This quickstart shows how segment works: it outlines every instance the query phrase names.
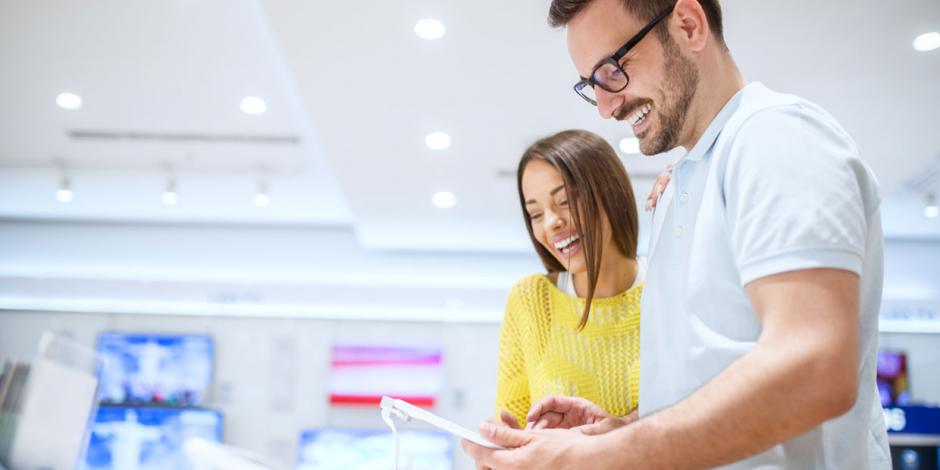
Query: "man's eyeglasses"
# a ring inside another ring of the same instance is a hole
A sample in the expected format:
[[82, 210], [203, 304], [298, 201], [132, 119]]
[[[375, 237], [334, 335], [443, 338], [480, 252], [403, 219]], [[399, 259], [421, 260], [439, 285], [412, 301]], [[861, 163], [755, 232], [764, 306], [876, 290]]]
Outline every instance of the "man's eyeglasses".
[[594, 87], [598, 86], [611, 93], [617, 93], [626, 88], [629, 83], [629, 77], [620, 64], [620, 60], [648, 34], [656, 25], [669, 16], [674, 7], [670, 6], [631, 38], [618, 50], [614, 54], [597, 65], [589, 78], [583, 79], [574, 85], [575, 92], [592, 105], [597, 105], [596, 95]]

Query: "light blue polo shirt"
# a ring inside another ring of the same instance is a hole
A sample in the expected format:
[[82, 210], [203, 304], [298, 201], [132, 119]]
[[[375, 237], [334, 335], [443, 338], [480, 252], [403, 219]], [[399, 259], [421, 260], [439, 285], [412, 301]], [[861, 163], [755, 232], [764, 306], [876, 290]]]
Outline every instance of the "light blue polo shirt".
[[681, 401], [755, 347], [762, 327], [743, 286], [767, 275], [809, 268], [837, 268], [860, 274], [861, 333], [858, 400], [851, 411], [804, 434], [727, 468], [844, 469], [891, 469], [883, 415], [876, 387], [877, 316], [881, 302], [883, 246], [877, 183], [872, 171], [861, 161], [856, 144], [829, 114], [804, 99], [771, 91], [757, 82], [743, 88], [726, 104], [691, 151], [675, 165], [672, 178], [653, 217], [648, 268], [641, 310], [641, 375], [639, 413], [642, 417]]

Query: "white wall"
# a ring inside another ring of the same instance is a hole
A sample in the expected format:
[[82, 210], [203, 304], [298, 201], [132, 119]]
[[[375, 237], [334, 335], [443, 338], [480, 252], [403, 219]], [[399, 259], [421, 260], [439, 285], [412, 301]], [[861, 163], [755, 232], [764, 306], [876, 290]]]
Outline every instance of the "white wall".
[[464, 321], [499, 321], [506, 294], [515, 280], [542, 269], [534, 253], [380, 252], [361, 249], [353, 229], [303, 226], [259, 227], [191, 225], [154, 225], [107, 223], [69, 223], [12, 221], [0, 222], [0, 309], [137, 313], [219, 314], [269, 316]]
[[931, 239], [889, 239], [885, 244], [885, 273], [884, 296], [885, 300], [916, 301], [928, 302], [933, 301], [940, 301], [940, 237]]

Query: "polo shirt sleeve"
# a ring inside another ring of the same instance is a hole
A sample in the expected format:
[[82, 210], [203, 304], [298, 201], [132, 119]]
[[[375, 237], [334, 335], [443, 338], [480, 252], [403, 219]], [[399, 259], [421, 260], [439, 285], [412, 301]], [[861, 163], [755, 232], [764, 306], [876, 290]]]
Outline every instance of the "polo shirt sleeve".
[[723, 184], [727, 221], [742, 285], [762, 277], [795, 270], [818, 268], [837, 268], [861, 275], [868, 222], [863, 183], [868, 171], [859, 158], [855, 144], [832, 119], [798, 104], [767, 109], [754, 114], [741, 125], [729, 151]]

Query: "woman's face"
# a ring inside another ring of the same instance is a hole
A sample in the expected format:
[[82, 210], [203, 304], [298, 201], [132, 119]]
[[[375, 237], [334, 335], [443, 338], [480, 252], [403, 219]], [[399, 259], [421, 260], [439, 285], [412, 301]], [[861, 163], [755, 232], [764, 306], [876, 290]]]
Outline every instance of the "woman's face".
[[564, 266], [573, 274], [585, 273], [587, 270], [581, 242], [576, 231], [569, 208], [569, 201], [564, 181], [559, 171], [547, 162], [532, 159], [524, 168], [522, 178], [522, 190], [526, 213], [530, 220], [535, 239]]

